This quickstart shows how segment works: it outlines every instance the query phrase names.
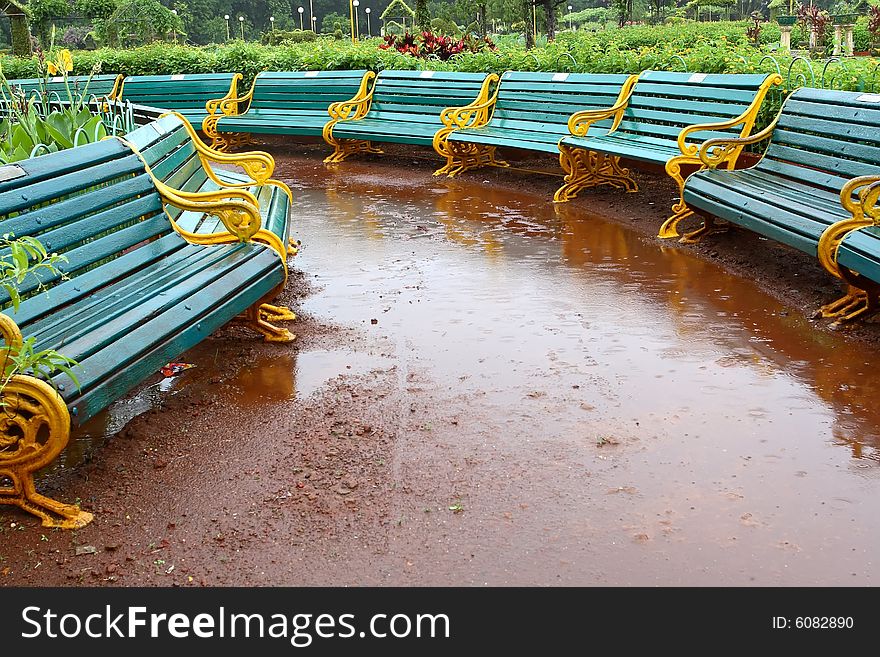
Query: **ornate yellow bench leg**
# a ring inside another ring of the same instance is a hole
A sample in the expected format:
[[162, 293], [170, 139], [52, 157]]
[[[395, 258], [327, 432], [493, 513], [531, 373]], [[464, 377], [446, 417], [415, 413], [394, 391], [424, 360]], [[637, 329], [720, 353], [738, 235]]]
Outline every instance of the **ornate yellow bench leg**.
[[455, 143], [449, 145], [449, 158], [447, 165], [436, 171], [435, 175], [445, 173], [450, 177], [454, 177], [466, 171], [487, 166], [509, 168], [509, 164], [505, 161], [497, 159], [495, 146], [476, 144]]
[[705, 236], [711, 234], [727, 232], [729, 229], [729, 224], [726, 222], [719, 223], [715, 217], [708, 215], [704, 217], [702, 226], [696, 230], [686, 233], [680, 238], [679, 242], [685, 244], [693, 244], [697, 243]]
[[333, 136], [332, 131], [335, 122], [331, 121], [325, 127], [323, 131], [323, 136], [326, 142], [334, 148], [334, 152], [324, 159], [324, 163], [329, 164], [333, 164], [341, 162], [353, 154], [362, 153], [383, 154], [382, 150], [373, 146], [371, 142], [367, 140], [343, 139], [338, 139]]
[[565, 144], [558, 145], [560, 152], [560, 165], [566, 173], [563, 186], [558, 189], [554, 196], [554, 202], [566, 202], [576, 197], [582, 189], [595, 186], [597, 182], [597, 157], [592, 153], [584, 149], [574, 148]]
[[822, 306], [813, 314], [814, 318], [826, 318], [835, 319], [837, 324], [849, 321], [867, 313], [871, 310], [876, 311], [878, 302], [865, 291], [851, 286], [848, 293], [842, 297], [828, 304]]
[[677, 226], [683, 220], [693, 215], [693, 212], [686, 204], [683, 197], [684, 183], [684, 179], [681, 174], [681, 165], [683, 161], [693, 162], [693, 158], [686, 157], [682, 158], [673, 158], [667, 162], [665, 169], [667, 173], [676, 183], [679, 189], [679, 201], [672, 206], [672, 215], [662, 224], [657, 237], [664, 239], [679, 237]]
[[48, 464], [57, 457], [69, 442], [70, 418], [65, 403], [50, 385], [33, 377], [14, 375], [3, 391], [3, 407], [0, 411], [0, 480], [8, 481], [10, 486], [0, 486], [0, 504], [15, 505], [40, 518], [43, 526], [70, 529], [83, 527], [93, 519], [93, 515], [74, 505], [64, 504], [35, 492], [33, 473]]
[[[286, 343], [295, 340], [296, 336], [287, 329], [275, 326], [271, 321], [277, 321], [275, 314], [264, 310], [264, 304], [257, 304], [248, 309], [243, 316], [239, 320], [254, 330], [262, 334], [266, 342], [271, 342]], [[283, 310], [293, 315], [288, 309], [284, 309], [266, 304], [269, 308], [273, 308], [279, 311]]]
[[629, 169], [625, 168], [620, 165], [620, 157], [601, 154], [595, 154], [595, 161], [593, 165], [596, 173], [596, 178], [595, 185], [601, 185], [606, 184], [619, 189], [623, 189], [628, 193], [633, 193], [638, 191], [638, 185], [632, 177]]
[[268, 322], [285, 321], [292, 321], [296, 319], [296, 314], [291, 310], [284, 306], [278, 306], [266, 303], [259, 305], [259, 309], [261, 318]]

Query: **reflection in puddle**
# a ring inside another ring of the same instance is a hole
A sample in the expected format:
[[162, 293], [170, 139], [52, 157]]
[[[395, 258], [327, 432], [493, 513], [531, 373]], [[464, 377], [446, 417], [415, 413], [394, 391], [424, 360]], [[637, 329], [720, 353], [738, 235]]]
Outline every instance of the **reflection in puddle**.
[[[247, 410], [309, 397], [334, 377], [399, 367], [399, 382], [421, 377], [432, 385], [434, 403], [461, 416], [444, 459], [472, 458], [482, 478], [468, 502], [468, 513], [501, 514], [500, 503], [523, 512], [517, 535], [485, 533], [473, 539], [491, 559], [486, 572], [515, 571], [524, 576], [552, 558], [562, 572], [608, 571], [617, 583], [748, 583], [755, 577], [781, 583], [842, 582], [856, 571], [868, 583], [870, 558], [880, 546], [880, 529], [874, 508], [880, 482], [880, 423], [878, 349], [818, 330], [808, 319], [765, 294], [754, 282], [730, 275], [718, 266], [589, 213], [584, 203], [555, 206], [545, 199], [482, 185], [478, 174], [471, 180], [412, 182], [385, 162], [351, 163], [338, 171], [279, 159], [278, 175], [291, 181], [297, 204], [295, 230], [304, 243], [296, 265], [314, 277], [321, 291], [302, 302], [304, 313], [354, 329], [388, 347], [389, 358], [352, 351], [319, 351], [258, 359], [225, 378], [223, 395]], [[185, 356], [199, 368], [114, 406], [93, 430], [95, 436], [112, 433], [131, 416], [194, 384], [208, 394], [216, 371], [210, 345]], [[411, 450], [428, 449], [403, 437], [396, 459], [405, 464]]]

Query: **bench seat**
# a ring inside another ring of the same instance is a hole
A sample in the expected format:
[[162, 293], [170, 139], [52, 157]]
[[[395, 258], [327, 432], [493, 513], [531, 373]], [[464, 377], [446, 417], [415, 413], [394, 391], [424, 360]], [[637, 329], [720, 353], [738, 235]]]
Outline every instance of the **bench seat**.
[[[506, 162], [496, 159], [496, 148], [515, 148], [559, 156], [558, 142], [570, 134], [568, 123], [574, 114], [587, 110], [596, 110], [615, 105], [634, 84], [636, 76], [609, 74], [553, 73], [507, 71], [501, 77], [494, 96], [487, 102], [443, 111], [441, 115], [445, 128], [436, 136], [435, 149], [446, 161], [446, 165], [435, 171], [436, 175], [455, 176], [464, 171], [486, 165], [508, 166]], [[593, 136], [607, 133], [613, 127], [613, 117], [592, 124], [588, 133]]]
[[[717, 217], [814, 256], [831, 273], [851, 285], [851, 290], [843, 299], [822, 308], [822, 315], [844, 321], [875, 312], [880, 281], [880, 242], [874, 222], [880, 215], [875, 206], [880, 192], [880, 95], [802, 88], [789, 95], [775, 121], [764, 130], [746, 138], [724, 138], [707, 141], [700, 149], [700, 158], [709, 168], [692, 174], [684, 185], [684, 201], [705, 217], [701, 235], [712, 231]], [[732, 170], [717, 168], [726, 151], [770, 139], [762, 159], [750, 169]]]
[[240, 98], [218, 99], [207, 104], [210, 114], [201, 124], [203, 132], [212, 139], [210, 147], [224, 151], [242, 141], [244, 136], [251, 134], [269, 134], [314, 137], [322, 137], [325, 125], [331, 120], [327, 108], [335, 102], [366, 97], [375, 75], [365, 70], [322, 71], [271, 71], [259, 73], [255, 78], [248, 93]]
[[494, 74], [435, 71], [413, 71], [383, 70], [377, 77], [371, 91], [361, 98], [356, 97], [331, 105], [328, 111], [332, 120], [325, 126], [323, 134], [325, 140], [335, 151], [324, 160], [329, 163], [340, 162], [357, 152], [380, 152], [371, 142], [397, 143], [427, 146], [433, 145], [435, 137], [444, 127], [440, 117], [445, 109], [488, 100], [490, 87], [498, 80]]
[[[684, 177], [682, 170], [687, 167], [705, 168], [698, 154], [700, 144], [709, 139], [723, 137], [744, 137], [750, 134], [763, 101], [770, 88], [783, 82], [779, 74], [713, 74], [646, 71], [640, 75], [628, 94], [615, 105], [601, 110], [588, 110], [574, 115], [569, 124], [571, 134], [559, 142], [560, 162], [567, 173], [564, 184], [553, 197], [556, 202], [570, 201], [586, 188], [608, 185], [634, 192], [639, 188], [628, 169], [621, 167], [620, 159], [662, 167], [678, 186], [679, 196], [672, 208], [672, 214], [660, 228], [659, 236], [665, 238], [676, 237], [678, 223], [693, 214], [683, 198]], [[615, 127], [605, 134], [593, 136], [589, 133], [593, 123], [614, 117]], [[726, 154], [725, 166], [733, 169], [742, 150], [738, 148]]]

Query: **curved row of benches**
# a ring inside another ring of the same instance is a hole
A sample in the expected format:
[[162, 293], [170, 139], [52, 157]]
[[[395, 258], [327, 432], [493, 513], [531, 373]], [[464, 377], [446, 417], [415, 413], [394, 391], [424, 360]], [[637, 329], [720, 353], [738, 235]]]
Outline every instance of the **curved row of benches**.
[[68, 92], [84, 96], [88, 99], [101, 98], [178, 112], [194, 125], [201, 126], [203, 122], [223, 99], [236, 97], [242, 75], [237, 73], [205, 73], [197, 74], [127, 76], [107, 74], [88, 76], [51, 77], [46, 80], [33, 78], [10, 80], [10, 84], [20, 89], [28, 96], [39, 95], [45, 90], [51, 100], [68, 101]]
[[[557, 154], [566, 178], [553, 199], [565, 203], [585, 189], [605, 185], [635, 192], [638, 186], [623, 163], [661, 166], [680, 189], [670, 217], [660, 228], [659, 237], [679, 237], [678, 223], [696, 213], [704, 219], [700, 228], [681, 237], [682, 242], [694, 241], [718, 228], [717, 218], [749, 229], [817, 257], [827, 270], [851, 286], [845, 297], [820, 309], [822, 315], [844, 321], [875, 312], [880, 305], [880, 211], [880, 99], [878, 95], [802, 88], [789, 96], [777, 118], [760, 133], [751, 134], [766, 95], [782, 79], [777, 75], [716, 75], [646, 71], [639, 75], [508, 72], [499, 77], [491, 74], [385, 70], [377, 75], [366, 71], [267, 72], [257, 75], [248, 94], [218, 103], [202, 127], [220, 149], [233, 145], [236, 135], [255, 133], [321, 136], [335, 149], [325, 161], [333, 164], [359, 152], [379, 152], [377, 141], [432, 146], [447, 162], [435, 174], [453, 176], [481, 166], [508, 166], [496, 152], [507, 148]], [[757, 164], [747, 169], [737, 169], [744, 148], [769, 140], [769, 148]]]

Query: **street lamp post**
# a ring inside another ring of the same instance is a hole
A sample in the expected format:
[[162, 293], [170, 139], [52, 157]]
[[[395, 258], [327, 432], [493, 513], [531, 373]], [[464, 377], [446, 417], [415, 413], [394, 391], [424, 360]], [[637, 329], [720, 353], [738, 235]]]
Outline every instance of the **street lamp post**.
[[358, 14], [359, 0], [353, 0], [352, 4], [354, 8], [354, 24], [355, 40], [359, 39], [359, 19]]
[[240, 15], [238, 19], [240, 24], [241, 38], [243, 42], [245, 40], [244, 33], [244, 19], [245, 21], [245, 17]]
[[533, 35], [536, 39], [537, 35], [537, 18], [536, 11], [537, 3], [533, 0]]
[[[173, 28], [173, 34], [174, 42], [177, 43], [177, 42], [176, 22]], [[178, 16], [178, 11], [175, 9], [171, 9], [171, 13], [176, 17]]]
[[270, 19], [271, 31], [274, 32], [274, 26], [275, 18], [274, 16], [270, 16], [269, 21]]
[[317, 19], [317, 17], [313, 15], [312, 14], [311, 19], [312, 31], [316, 33], [317, 33], [316, 23]]
[[368, 31], [368, 38], [371, 37], [371, 33], [370, 18], [371, 10], [368, 6], [367, 8], [366, 6], [365, 11], [367, 17]]
[[231, 37], [230, 32], [230, 22], [229, 24], [230, 16], [227, 14], [225, 14], [224, 17], [226, 23], [227, 41], [229, 41]]
[[313, 0], [309, 0], [309, 4], [310, 24], [312, 30], [316, 32], [316, 18], [313, 12]]
[[300, 19], [300, 23], [301, 27], [300, 28], [302, 32], [303, 30], [303, 21], [304, 7], [300, 6], [297, 11], [298, 11]]
[[572, 10], [573, 9], [572, 5], [568, 5], [567, 7], [569, 15], [569, 29], [571, 32], [572, 28], [572, 20], [571, 16]]

